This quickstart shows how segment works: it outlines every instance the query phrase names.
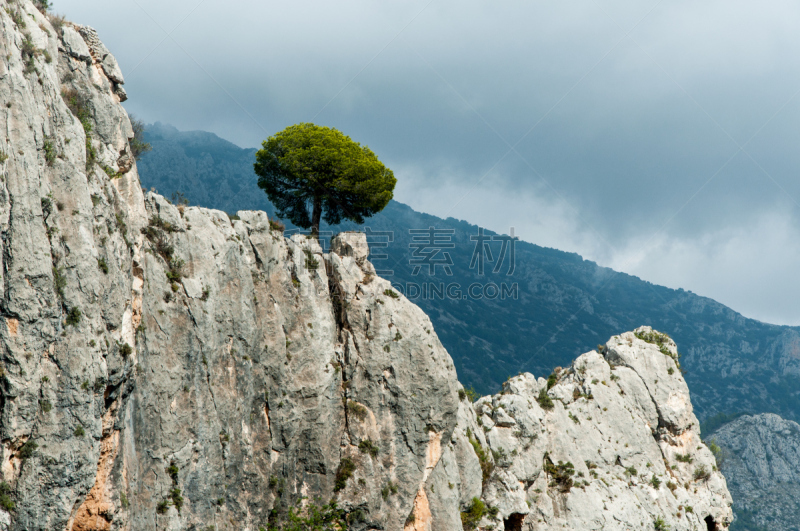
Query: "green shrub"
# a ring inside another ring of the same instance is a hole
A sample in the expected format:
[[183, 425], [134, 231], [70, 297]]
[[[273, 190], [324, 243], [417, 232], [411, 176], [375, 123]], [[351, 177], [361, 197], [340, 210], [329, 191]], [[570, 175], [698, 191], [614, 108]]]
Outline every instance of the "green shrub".
[[557, 382], [558, 378], [555, 372], [553, 372], [548, 376], [547, 383], [547, 388], [548, 392]]
[[699, 481], [705, 481], [709, 479], [711, 475], [703, 464], [695, 469], [693, 476], [694, 480]]
[[655, 531], [668, 531], [669, 527], [663, 519], [663, 518], [659, 517], [654, 520], [653, 524], [654, 528]]
[[127, 225], [122, 214], [120, 213], [116, 213], [115, 216], [116, 227], [124, 237], [127, 237]]
[[171, 461], [170, 466], [166, 467], [166, 471], [170, 476], [173, 482], [173, 483], [177, 483], [178, 479], [179, 468], [177, 466], [174, 461]]
[[132, 115], [129, 115], [130, 120], [134, 135], [134, 138], [129, 143], [133, 155], [136, 161], [140, 158], [142, 154], [151, 150], [152, 146], [148, 143], [144, 141], [144, 137], [145, 127], [143, 122]]
[[491, 476], [495, 466], [493, 462], [480, 443], [477, 439], [473, 437], [471, 432], [468, 428], [467, 435], [469, 440], [479, 460], [482, 472], [482, 482], [485, 483], [489, 478]]
[[570, 462], [564, 463], [560, 460], [557, 465], [554, 465], [547, 452], [544, 457], [544, 471], [552, 478], [549, 486], [558, 488], [560, 492], [565, 493], [570, 491], [573, 485], [574, 465]]
[[86, 157], [86, 171], [90, 171], [96, 160], [96, 152], [92, 144], [90, 134], [92, 130], [92, 124], [91, 120], [92, 114], [89, 108], [89, 101], [84, 95], [73, 89], [68, 89], [61, 92], [62, 98], [72, 113], [81, 123], [86, 136], [86, 143], [85, 147]]
[[85, 434], [85, 430], [82, 425], [78, 425], [75, 429], [74, 431], [74, 435], [78, 437], [83, 437]]
[[0, 163], [3, 163], [8, 159], [8, 155], [2, 150], [0, 150]]
[[285, 231], [285, 225], [279, 221], [270, 219], [269, 224], [270, 230], [274, 231], [278, 231], [282, 233]]
[[660, 488], [661, 483], [661, 479], [660, 481], [654, 473], [649, 483], [656, 489]]
[[56, 153], [55, 148], [53, 144], [50, 140], [45, 140], [43, 147], [46, 162], [48, 166], [52, 166], [56, 158]]
[[132, 353], [132, 347], [127, 343], [122, 343], [118, 344], [119, 348], [119, 352], [122, 357], [127, 357], [131, 355]]
[[67, 284], [66, 279], [63, 274], [62, 268], [53, 267], [52, 270], [54, 280], [54, 284], [55, 290], [59, 298], [63, 301], [64, 295], [64, 290]]
[[109, 270], [107, 263], [105, 259], [105, 258], [102, 257], [97, 259], [98, 266], [101, 271], [105, 274], [108, 274]]
[[106, 165], [101, 166], [103, 170], [110, 178], [114, 179], [122, 177], [122, 173], [117, 172], [110, 167]]
[[554, 404], [552, 400], [547, 393], [547, 390], [543, 388], [540, 392], [536, 399], [540, 406], [545, 410], [551, 410], [554, 408]]
[[30, 35], [25, 34], [23, 38], [21, 49], [21, 56], [26, 65], [24, 72], [26, 75], [37, 71], [34, 60], [38, 56], [42, 54], [42, 50], [38, 49], [33, 42]]
[[169, 508], [169, 502], [166, 500], [162, 500], [162, 501], [158, 503], [156, 510], [158, 514], [166, 514]]
[[688, 463], [692, 463], [693, 459], [690, 454], [677, 454], [676, 456], [676, 460], [680, 462]]
[[307, 270], [317, 270], [319, 267], [319, 261], [316, 259], [311, 251], [307, 249], [302, 249], [306, 257], [305, 262], [305, 266]]
[[[331, 500], [327, 505], [319, 505], [311, 501], [304, 507], [290, 507], [286, 521], [277, 525], [270, 525], [269, 531], [346, 531], [348, 527], [345, 512], [339, 509], [335, 501]], [[347, 516], [350, 521], [363, 519], [363, 513], [359, 510], [355, 510]], [[261, 527], [258, 531], [266, 531]]]
[[67, 314], [66, 319], [66, 324], [68, 325], [75, 326], [80, 323], [82, 315], [81, 310], [77, 307], [72, 307]]
[[3, 481], [4, 482], [0, 482], [0, 507], [8, 512], [12, 511], [15, 507], [15, 503], [11, 499], [10, 495], [12, 490], [10, 486], [7, 482]]
[[368, 453], [371, 457], [376, 458], [379, 453], [379, 447], [373, 443], [370, 439], [363, 439], [359, 442], [358, 449], [363, 453]]
[[670, 337], [666, 334], [654, 331], [648, 332], [635, 332], [635, 336], [639, 339], [658, 346], [660, 352], [674, 359], [680, 369], [680, 364], [678, 361], [680, 355], [673, 355], [668, 348], [668, 344]]
[[18, 455], [20, 459], [25, 460], [33, 456], [35, 451], [38, 447], [37, 443], [30, 440], [23, 444], [19, 451]]
[[40, 406], [41, 410], [45, 413], [47, 413], [52, 410], [52, 404], [47, 400], [41, 400], [40, 402]]
[[26, 24], [23, 15], [16, 9], [12, 10], [7, 7], [5, 9], [6, 11], [12, 19], [15, 24], [20, 28], [25, 28]]
[[383, 294], [394, 299], [399, 299], [399, 296], [394, 290], [390, 289], [386, 289]]
[[717, 445], [715, 439], [711, 439], [707, 442], [707, 446], [714, 456], [718, 466], [724, 462], [726, 456], [724, 450], [718, 445]]
[[480, 398], [482, 396], [472, 387], [471, 387], [464, 389], [465, 392], [467, 397], [471, 403], [474, 402]]
[[90, 137], [87, 133], [85, 147], [86, 161], [85, 168], [87, 172], [90, 172], [97, 160], [97, 154]]
[[183, 276], [183, 268], [185, 263], [182, 259], [174, 258], [168, 262], [169, 268], [166, 273], [167, 279], [171, 282], [179, 282]]
[[43, 214], [46, 217], [51, 213], [52, 209], [52, 201], [50, 197], [42, 197], [41, 200], [41, 206]]
[[76, 90], [73, 89], [63, 90], [61, 94], [62, 98], [74, 116], [80, 121], [85, 132], [87, 134], [92, 131], [91, 116], [91, 112], [89, 108], [89, 101], [85, 96]]
[[465, 531], [470, 531], [475, 530], [480, 521], [487, 512], [486, 506], [479, 498], [474, 497], [471, 504], [466, 511], [461, 512], [461, 516], [462, 526]]
[[361, 404], [352, 400], [348, 400], [347, 404], [347, 408], [348, 412], [362, 421], [366, 419], [368, 412], [367, 408]]
[[398, 490], [398, 486], [390, 481], [381, 489], [381, 493], [384, 500], [387, 500], [390, 494], [392, 495], [397, 494]]
[[159, 216], [155, 215], [150, 218], [148, 226], [152, 228], [158, 229], [167, 233], [171, 233], [178, 232], [179, 229], [169, 222], [165, 220]]
[[172, 505], [177, 509], [179, 513], [182, 507], [184, 500], [181, 494], [181, 490], [177, 487], [170, 490], [170, 497], [172, 501]]
[[347, 482], [352, 476], [355, 470], [355, 463], [349, 458], [346, 457], [341, 460], [336, 473], [335, 479], [334, 492], [342, 491], [346, 486]]
[[667, 334], [662, 333], [651, 330], [652, 331], [635, 332], [635, 336], [639, 339], [644, 341], [648, 343], [655, 344], [660, 347], [667, 345], [670, 338]]

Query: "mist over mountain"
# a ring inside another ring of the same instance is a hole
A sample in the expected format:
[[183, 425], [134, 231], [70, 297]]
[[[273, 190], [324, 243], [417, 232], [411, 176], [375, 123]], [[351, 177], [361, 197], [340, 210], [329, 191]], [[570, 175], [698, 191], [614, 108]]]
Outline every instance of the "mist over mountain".
[[[800, 328], [767, 324], [746, 317], [721, 304], [688, 291], [671, 289], [605, 268], [576, 255], [517, 240], [513, 246], [496, 234], [463, 221], [426, 215], [393, 200], [386, 209], [360, 226], [348, 223], [326, 228], [331, 234], [343, 230], [366, 230], [372, 247], [371, 259], [379, 271], [429, 314], [444, 345], [452, 355], [461, 381], [483, 393], [495, 392], [508, 377], [525, 370], [544, 377], [617, 332], [646, 324], [671, 335], [681, 350], [681, 361], [700, 420], [722, 413], [773, 413], [796, 420], [800, 411]], [[206, 131], [182, 132], [160, 122], [147, 127], [146, 137], [154, 149], [138, 162], [142, 185], [170, 197], [175, 191], [183, 194], [191, 204], [224, 210], [232, 214], [238, 210], [259, 209], [274, 215], [274, 209], [258, 186], [252, 165], [255, 149], [242, 149]]]

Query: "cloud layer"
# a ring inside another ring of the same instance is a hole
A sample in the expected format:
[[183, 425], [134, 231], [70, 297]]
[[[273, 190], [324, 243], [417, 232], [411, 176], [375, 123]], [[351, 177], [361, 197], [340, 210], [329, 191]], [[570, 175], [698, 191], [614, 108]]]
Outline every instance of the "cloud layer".
[[516, 1], [489, 3], [473, 0], [342, 1], [334, 3], [197, 0], [166, 2], [147, 0], [112, 5], [98, 0], [64, 0], [55, 5], [71, 19], [94, 26], [118, 59], [126, 76], [130, 111], [147, 121], [162, 120], [183, 129], [208, 129], [243, 146], [256, 146], [267, 136], [295, 122], [310, 121], [337, 127], [374, 149], [401, 179], [396, 198], [433, 214], [463, 218], [502, 232], [513, 226], [526, 240], [580, 253], [599, 262], [668, 286], [685, 288], [716, 299], [749, 316], [780, 323], [800, 324], [797, 308], [800, 237], [799, 211], [800, 67], [796, 60], [800, 39], [795, 27], [800, 5], [781, 0], [764, 4], [738, 2]]

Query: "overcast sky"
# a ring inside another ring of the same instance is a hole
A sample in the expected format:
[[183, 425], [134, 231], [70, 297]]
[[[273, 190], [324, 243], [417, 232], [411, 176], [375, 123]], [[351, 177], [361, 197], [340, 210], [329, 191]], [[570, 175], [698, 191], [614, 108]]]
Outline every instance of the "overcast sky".
[[54, 9], [74, 21], [95, 27], [124, 70], [129, 98], [125, 108], [147, 122], [162, 121], [183, 129], [209, 130], [244, 147], [257, 147], [265, 137], [302, 120], [335, 127], [372, 148], [399, 178], [395, 198], [421, 211], [464, 219], [504, 233], [511, 227], [526, 241], [570, 251], [653, 282], [709, 296], [750, 317], [776, 323], [800, 325], [800, 149], [800, 3], [787, 1], [591, 0], [532, 1], [438, 0], [240, 1], [204, 0], [55, 0]]

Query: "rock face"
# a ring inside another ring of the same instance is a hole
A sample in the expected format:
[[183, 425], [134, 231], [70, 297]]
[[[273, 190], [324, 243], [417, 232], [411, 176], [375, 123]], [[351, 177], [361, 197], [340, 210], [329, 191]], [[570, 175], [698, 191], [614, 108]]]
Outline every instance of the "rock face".
[[65, 24], [60, 31], [28, 1], [6, 2], [0, 12], [0, 132], [0, 229], [3, 245], [0, 291], [0, 362], [2, 378], [0, 429], [3, 447], [2, 475], [11, 490], [0, 503], [7, 511], [14, 502], [15, 510], [0, 519], [13, 529], [92, 529], [86, 510], [105, 515], [103, 497], [118, 435], [114, 428], [122, 396], [130, 392], [136, 355], [128, 353], [140, 319], [142, 282], [140, 229], [147, 221], [142, 193], [135, 167], [119, 163], [130, 159], [131, 125], [116, 93], [119, 84], [109, 79], [100, 65], [85, 55], [89, 46], [80, 44], [78, 28]]
[[242, 211], [233, 220], [221, 211], [173, 205], [155, 193], [142, 193], [129, 143], [133, 133], [123, 107], [122, 72], [93, 29], [42, 16], [29, 1], [16, 1], [0, 12], [0, 46], [6, 60], [0, 73], [0, 172], [0, 228], [3, 246], [0, 291], [2, 481], [0, 488], [0, 530], [256, 530], [280, 522], [294, 505], [335, 498], [353, 530], [507, 529], [646, 529], [656, 524], [685, 529], [724, 527], [730, 520], [729, 495], [709, 453], [699, 440], [688, 392], [673, 360], [674, 344], [665, 342], [666, 353], [628, 333], [611, 339], [603, 354], [587, 353], [548, 382], [526, 374], [509, 380], [503, 394], [469, 403], [428, 317], [374, 273], [364, 234], [340, 233], [326, 254], [313, 239], [283, 237], [263, 212]]
[[[224, 529], [233, 520], [237, 528], [267, 527], [270, 509], [285, 509], [301, 495], [330, 495], [336, 490], [342, 508], [359, 514], [362, 527], [402, 528], [415, 496], [440, 457], [442, 442], [450, 439], [458, 406], [457, 381], [452, 362], [436, 337], [427, 316], [392, 290], [389, 282], [374, 276], [363, 234], [345, 233], [334, 240], [333, 252], [324, 256], [316, 241], [302, 237], [287, 239], [272, 231], [263, 212], [238, 212], [241, 219], [231, 222], [224, 213], [197, 208], [177, 208], [151, 192], [144, 198], [152, 220], [147, 248], [171, 248], [171, 267], [163, 254], [145, 253], [142, 264], [145, 272], [141, 325], [136, 344], [137, 367], [136, 388], [120, 415], [120, 456], [112, 473], [130, 502], [121, 517], [128, 517], [132, 529], [189, 528], [212, 524]], [[184, 499], [180, 512], [174, 503], [159, 516], [159, 506], [177, 485]], [[179, 260], [184, 263], [181, 281], [167, 278]], [[337, 473], [348, 466], [355, 467], [350, 478], [337, 485]], [[381, 489], [396, 484], [396, 492], [384, 500]], [[177, 466], [177, 479], [164, 471]]]
[[[461, 415], [450, 447], [457, 465], [448, 467], [448, 450], [442, 459], [442, 478], [436, 490], [447, 492], [448, 483], [474, 485], [480, 480], [480, 469], [463, 457], [473, 445], [484, 469], [483, 502], [490, 508], [478, 522], [480, 526], [510, 529], [560, 529], [603, 530], [666, 529], [723, 529], [732, 522], [731, 500], [723, 477], [716, 469], [715, 457], [702, 442], [686, 384], [676, 364], [677, 351], [672, 341], [646, 327], [612, 337], [601, 351], [580, 355], [568, 369], [557, 370], [548, 380], [525, 374], [509, 379], [500, 394], [481, 398]], [[462, 506], [478, 493], [461, 491]], [[434, 525], [432, 529], [450, 529], [454, 527]], [[661, 346], [647, 341], [663, 342]]]
[[720, 467], [728, 480], [728, 484], [736, 503], [736, 528], [745, 530], [768, 529], [777, 531], [797, 529], [797, 523], [800, 516], [800, 425], [773, 414], [763, 414], [754, 416], [743, 416], [723, 426], [710, 437], [721, 449]]

